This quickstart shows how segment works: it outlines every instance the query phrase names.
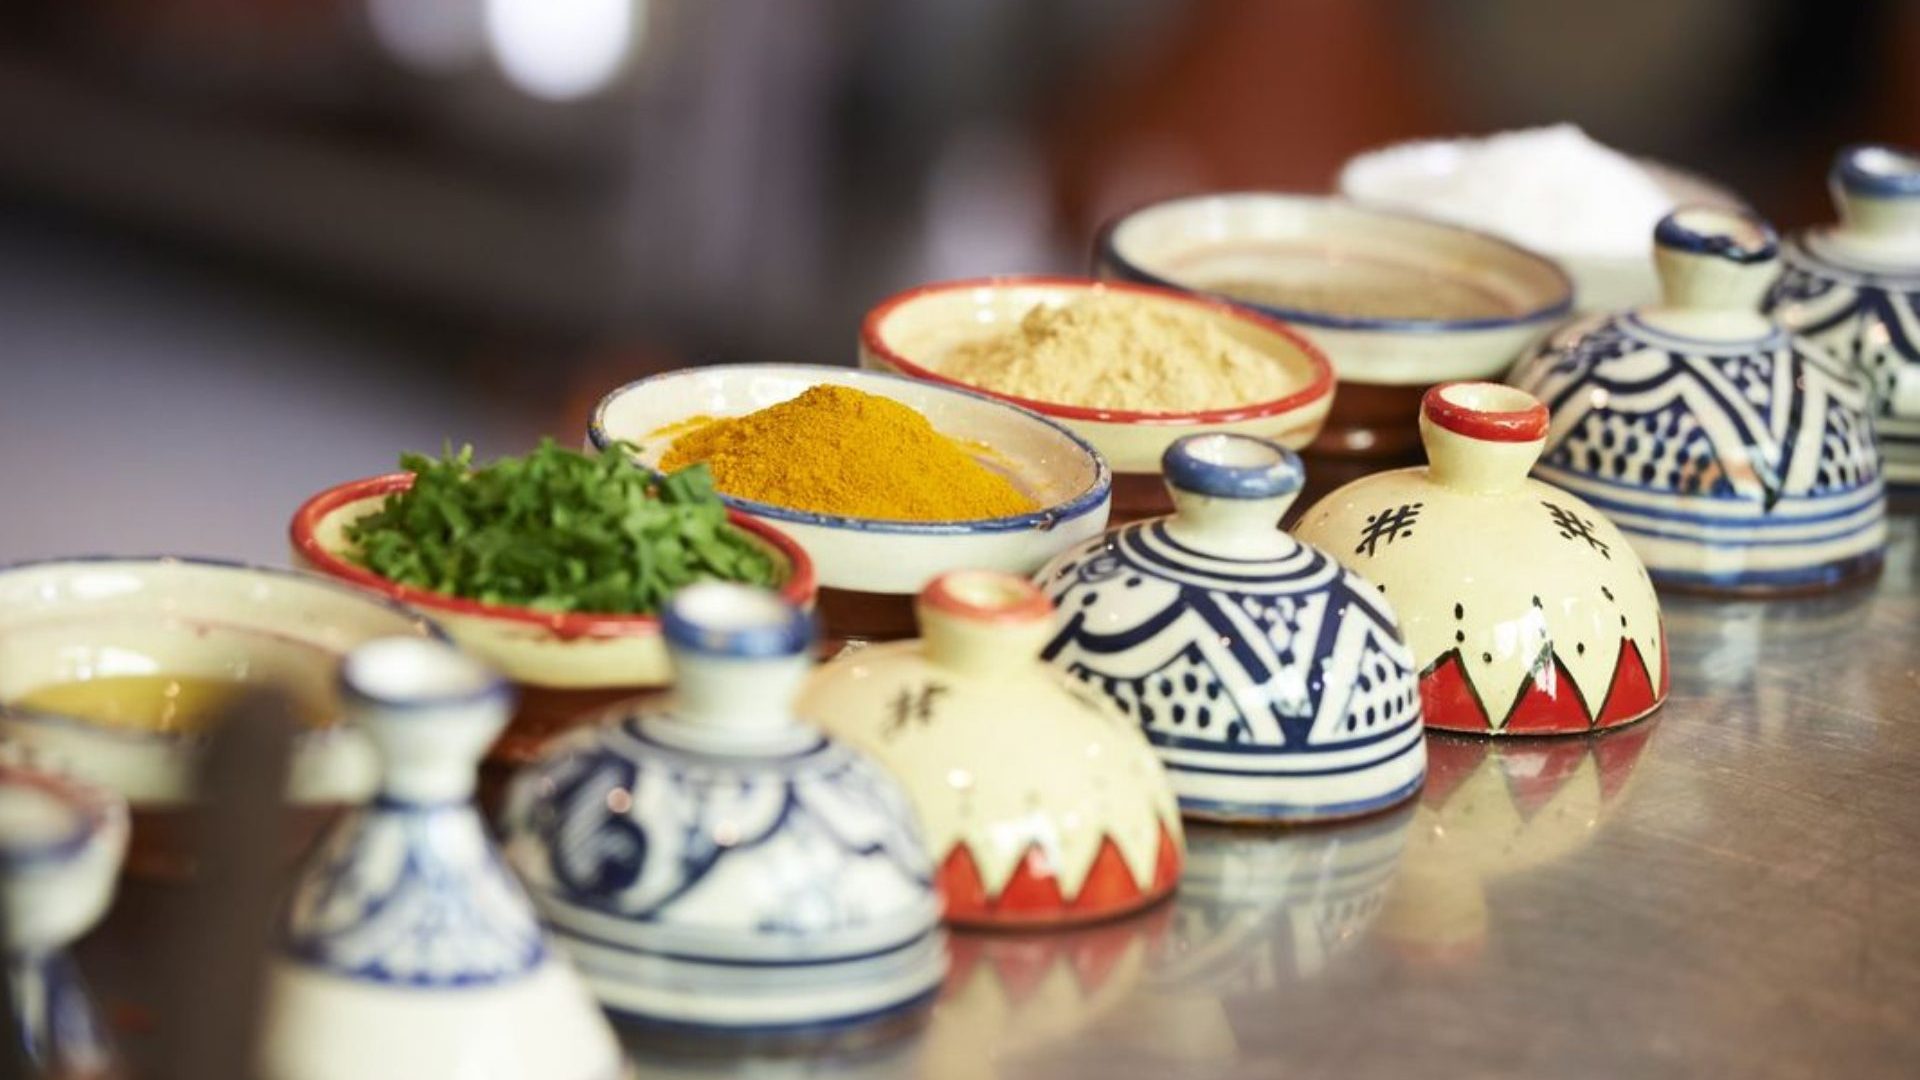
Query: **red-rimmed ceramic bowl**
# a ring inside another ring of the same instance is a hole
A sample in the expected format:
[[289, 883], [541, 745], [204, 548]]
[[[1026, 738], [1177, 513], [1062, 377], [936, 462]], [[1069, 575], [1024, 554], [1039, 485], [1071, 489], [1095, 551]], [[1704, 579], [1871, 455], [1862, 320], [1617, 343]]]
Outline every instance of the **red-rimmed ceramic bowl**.
[[[431, 616], [456, 643], [502, 671], [519, 685], [522, 697], [514, 720], [491, 754], [493, 760], [516, 764], [530, 759], [551, 737], [597, 707], [669, 684], [670, 668], [657, 616], [544, 612], [453, 597], [394, 582], [348, 560], [347, 526], [380, 506], [389, 495], [411, 486], [413, 474], [397, 473], [347, 482], [314, 495], [296, 511], [289, 529], [295, 559], [305, 567], [406, 603]], [[786, 570], [779, 592], [791, 603], [810, 607], [817, 592], [813, 566], [805, 551], [782, 533], [750, 517], [729, 510], [730, 522], [776, 555]]]
[[[1158, 471], [1166, 447], [1182, 436], [1208, 431], [1252, 434], [1298, 450], [1317, 436], [1332, 404], [1335, 382], [1330, 362], [1315, 346], [1280, 322], [1221, 301], [1159, 287], [1064, 276], [1011, 276], [950, 281], [920, 286], [891, 296], [871, 309], [861, 327], [859, 349], [862, 366], [989, 394], [1052, 418], [1088, 441], [1106, 457], [1115, 473], [1113, 519], [1121, 522], [1170, 510]], [[1292, 391], [1275, 399], [1215, 410], [1180, 412], [1127, 411], [1032, 400], [963, 382], [941, 372], [944, 357], [958, 344], [1007, 331], [1037, 305], [1060, 305], [1093, 294], [1123, 295], [1151, 305], [1162, 305], [1213, 321], [1232, 337], [1268, 356], [1285, 372]]]

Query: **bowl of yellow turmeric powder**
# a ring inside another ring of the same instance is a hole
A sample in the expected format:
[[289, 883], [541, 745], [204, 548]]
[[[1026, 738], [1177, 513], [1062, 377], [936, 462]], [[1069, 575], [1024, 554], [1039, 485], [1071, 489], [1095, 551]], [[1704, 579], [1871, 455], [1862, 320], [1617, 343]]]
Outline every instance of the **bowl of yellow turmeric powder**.
[[734, 510], [771, 524], [803, 547], [814, 563], [830, 633], [835, 631], [833, 591], [897, 596], [904, 614], [910, 597], [941, 572], [967, 567], [1031, 573], [1064, 547], [1102, 532], [1108, 520], [1112, 476], [1105, 460], [1088, 442], [1055, 422], [987, 395], [890, 374], [811, 365], [732, 365], [680, 370], [629, 383], [604, 397], [593, 414], [588, 441], [598, 449], [631, 442], [641, 465], [661, 473], [704, 462], [722, 499]]
[[1013, 276], [934, 283], [898, 293], [870, 309], [860, 331], [861, 366], [988, 393], [1064, 423], [1102, 451], [1116, 473], [1116, 518], [1145, 516], [1170, 510], [1159, 474], [1161, 457], [1174, 440], [1207, 430], [1256, 435], [1298, 450], [1313, 440], [1327, 417], [1335, 389], [1331, 364], [1317, 348], [1280, 323], [1227, 303], [1159, 287], [1070, 277]]

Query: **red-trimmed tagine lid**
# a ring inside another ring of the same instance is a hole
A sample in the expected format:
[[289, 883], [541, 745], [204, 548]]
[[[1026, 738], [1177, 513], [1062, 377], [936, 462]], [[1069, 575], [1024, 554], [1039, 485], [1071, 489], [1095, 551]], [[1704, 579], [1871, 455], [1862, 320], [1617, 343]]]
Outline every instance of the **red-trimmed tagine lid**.
[[1419, 427], [1430, 464], [1370, 476], [1341, 488], [1308, 510], [1295, 531], [1301, 540], [1317, 545], [1378, 586], [1397, 613], [1418, 668], [1426, 724], [1431, 728], [1487, 734], [1546, 734], [1583, 732], [1632, 722], [1651, 713], [1666, 696], [1668, 681], [1665, 635], [1655, 591], [1640, 560], [1616, 528], [1586, 501], [1527, 477], [1545, 445], [1549, 419], [1544, 405], [1523, 391], [1491, 383], [1453, 383], [1434, 387], [1423, 400]]
[[974, 926], [1041, 927], [1111, 918], [1151, 904], [1172, 893], [1185, 858], [1177, 804], [1162, 767], [1138, 729], [1102, 696], [1055, 672], [1036, 657], [1052, 631], [1052, 606], [1034, 585], [1016, 576], [986, 571], [956, 571], [933, 580], [917, 600], [922, 639], [861, 648], [819, 669], [801, 697], [800, 714], [877, 757], [903, 783], [916, 807], [937, 869], [949, 923]]

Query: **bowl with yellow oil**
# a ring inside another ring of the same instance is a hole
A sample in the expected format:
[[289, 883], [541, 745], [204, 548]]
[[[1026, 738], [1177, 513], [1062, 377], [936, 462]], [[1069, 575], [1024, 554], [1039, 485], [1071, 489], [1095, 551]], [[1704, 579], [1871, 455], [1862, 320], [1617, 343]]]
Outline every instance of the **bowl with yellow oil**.
[[363, 735], [341, 723], [334, 678], [339, 656], [359, 643], [385, 636], [441, 636], [437, 627], [410, 609], [316, 575], [188, 558], [70, 558], [0, 568], [0, 736], [40, 751], [76, 777], [123, 795], [136, 811], [136, 847], [140, 812], [190, 806], [210, 726], [253, 687], [270, 686], [292, 703], [301, 727], [293, 742], [288, 794], [294, 804], [324, 804], [361, 800], [373, 790], [377, 762]]

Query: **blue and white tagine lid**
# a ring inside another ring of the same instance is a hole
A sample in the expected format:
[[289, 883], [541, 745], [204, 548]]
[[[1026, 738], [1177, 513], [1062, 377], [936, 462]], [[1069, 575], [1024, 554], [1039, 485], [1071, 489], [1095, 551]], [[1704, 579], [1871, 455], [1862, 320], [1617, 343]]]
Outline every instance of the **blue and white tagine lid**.
[[1910, 494], [1920, 491], [1920, 310], [1920, 153], [1896, 146], [1867, 144], [1846, 147], [1837, 154], [1828, 178], [1840, 221], [1808, 229], [1790, 239], [1784, 249], [1785, 269], [1767, 295], [1766, 306], [1786, 327], [1859, 366], [1873, 391], [1876, 425], [1888, 483]]
[[1177, 440], [1167, 451], [1162, 465], [1177, 509], [1172, 516], [1126, 526], [1059, 556], [1037, 578], [1057, 607], [1055, 632], [1042, 657], [1107, 696], [1141, 727], [1159, 755], [1187, 817], [1239, 822], [1314, 821], [1365, 814], [1407, 800], [1422, 784], [1425, 756], [1413, 662], [1391, 609], [1379, 590], [1319, 550], [1280, 531], [1278, 523], [1304, 483], [1299, 458], [1278, 444], [1248, 436], [1206, 433]]
[[1572, 492], [1608, 515], [1627, 536], [1657, 584], [1701, 591], [1763, 595], [1815, 591], [1878, 573], [1885, 544], [1885, 496], [1869, 386], [1858, 364], [1788, 330], [1759, 309], [1779, 270], [1779, 242], [1767, 223], [1748, 214], [1684, 207], [1660, 221], [1653, 239], [1665, 297], [1659, 304], [1576, 322], [1557, 332], [1516, 366], [1509, 381], [1546, 403], [1551, 418], [1536, 477]]
[[383, 761], [378, 795], [338, 824], [302, 871], [285, 909], [279, 956], [273, 961], [260, 1065], [265, 1080], [610, 1080], [627, 1075], [611, 1027], [567, 961], [546, 941], [532, 903], [493, 847], [472, 800], [477, 762], [506, 723], [513, 697], [505, 681], [448, 645], [424, 639], [388, 638], [366, 644], [348, 654], [341, 669], [342, 695], [351, 720], [367, 733]]
[[38, 1075], [50, 1077], [111, 1076], [117, 1059], [67, 949], [106, 912], [129, 837], [128, 808], [119, 796], [43, 768], [20, 747], [0, 744], [0, 922], [13, 1035], [21, 1044], [0, 1051], [5, 1058], [20, 1052]]
[[796, 718], [791, 705], [812, 664], [813, 618], [768, 592], [732, 584], [701, 583], [676, 594], [661, 620], [677, 679], [666, 704], [621, 706], [555, 745], [515, 779], [503, 819], [507, 849], [549, 922], [607, 1008], [642, 1025], [729, 1032], [784, 1032], [842, 1027], [898, 1016], [929, 1002], [944, 975], [946, 960], [930, 861], [906, 795], [877, 763]]

